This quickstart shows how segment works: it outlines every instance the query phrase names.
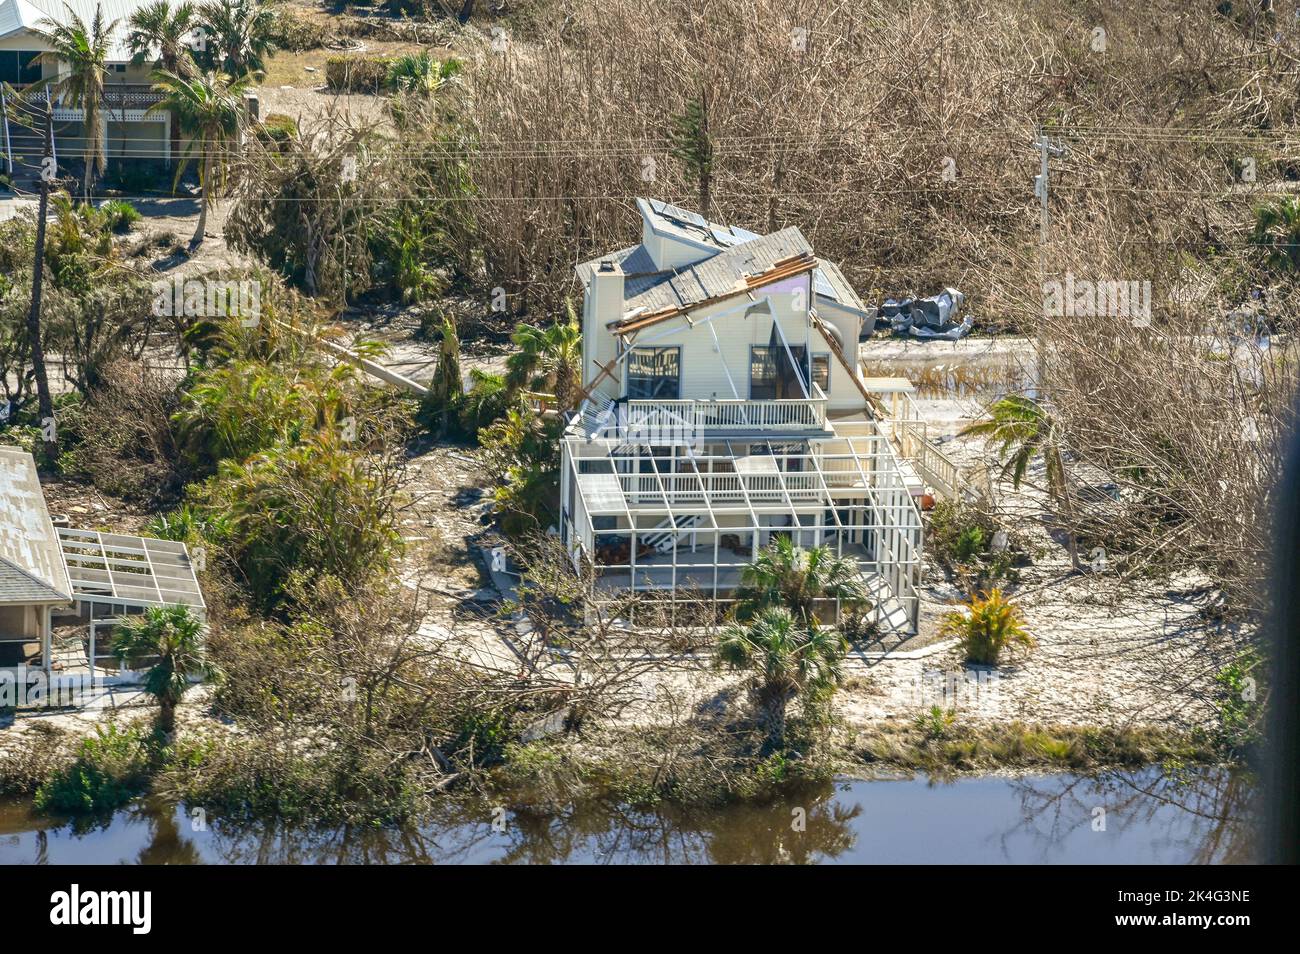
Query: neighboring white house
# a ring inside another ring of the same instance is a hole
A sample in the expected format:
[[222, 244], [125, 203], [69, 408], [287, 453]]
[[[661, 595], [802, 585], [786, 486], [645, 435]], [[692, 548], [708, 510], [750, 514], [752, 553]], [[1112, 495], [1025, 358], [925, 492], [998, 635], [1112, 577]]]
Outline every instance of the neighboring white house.
[[[99, 5], [106, 23], [116, 22], [108, 59], [103, 124], [109, 166], [125, 158], [170, 159], [171, 151], [170, 117], [167, 113], [146, 114], [147, 109], [161, 99], [151, 86], [152, 59], [134, 66], [126, 42], [128, 17], [148, 0], [0, 0], [0, 80], [20, 91], [38, 89], [33, 85], [67, 70], [61, 65], [35, 62], [48, 47], [35, 32], [46, 18], [64, 24], [70, 7], [89, 26]], [[41, 140], [20, 125], [11, 121], [0, 128], [0, 154], [7, 172], [12, 163], [20, 173], [39, 164]], [[83, 157], [82, 111], [56, 101], [54, 113], [56, 145], [62, 159]]]
[[892, 629], [915, 628], [921, 552], [921, 519], [914, 499], [915, 475], [897, 459], [889, 435], [873, 417], [868, 381], [861, 375], [856, 351], [867, 310], [834, 264], [818, 259], [797, 227], [762, 236], [709, 222], [689, 211], [641, 198], [642, 243], [577, 266], [576, 274], [584, 289], [582, 378], [588, 397], [562, 439], [561, 534], [567, 546], [596, 565], [596, 600], [611, 590], [635, 589], [679, 604], [703, 602], [723, 611], [734, 595], [742, 567], [777, 536], [788, 536], [801, 546], [826, 545], [857, 560], [878, 604], [880, 622]]
[[[41, 669], [46, 672], [81, 673], [99, 678], [124, 672], [97, 635], [98, 628], [151, 606], [184, 605], [202, 617], [205, 605], [188, 550], [182, 542], [72, 528], [49, 513], [32, 455], [20, 448], [0, 445], [0, 670]], [[55, 627], [71, 626], [78, 637], [57, 646], [52, 638]]]

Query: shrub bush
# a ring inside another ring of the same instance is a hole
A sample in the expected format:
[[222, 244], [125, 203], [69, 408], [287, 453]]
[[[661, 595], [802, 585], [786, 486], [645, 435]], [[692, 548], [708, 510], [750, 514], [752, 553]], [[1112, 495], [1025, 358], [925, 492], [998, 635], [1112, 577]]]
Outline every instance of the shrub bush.
[[61, 416], [60, 436], [70, 446], [60, 460], [60, 469], [66, 474], [84, 477], [106, 492], [132, 500], [152, 503], [169, 502], [179, 497], [183, 479], [178, 466], [178, 445], [172, 419], [179, 402], [176, 386], [160, 374], [128, 359], [119, 359], [104, 367], [101, 383], [92, 390], [88, 399]]
[[1013, 647], [1031, 648], [1037, 643], [1026, 629], [1019, 608], [1011, 601], [1006, 599], [998, 589], [994, 589], [986, 595], [973, 597], [967, 604], [964, 611], [954, 611], [945, 615], [940, 631], [946, 636], [956, 636], [968, 662], [984, 665], [998, 665], [1003, 651]]
[[242, 463], [226, 460], [202, 491], [201, 512], [206, 519], [224, 521], [225, 537], [219, 541], [240, 568], [255, 599], [265, 607], [276, 606], [292, 576], [328, 574], [360, 588], [388, 566], [401, 541], [394, 520], [394, 498], [400, 465], [391, 455], [364, 453], [333, 433], [321, 432], [297, 445], [278, 445]]
[[928, 549], [936, 558], [950, 565], [964, 563], [984, 552], [996, 528], [992, 520], [968, 504], [958, 501], [940, 500], [930, 513]]
[[266, 116], [257, 130], [257, 135], [268, 143], [282, 146], [298, 136], [298, 126], [295, 120], [288, 115], [277, 113], [271, 113]]
[[329, 31], [325, 26], [315, 21], [297, 16], [285, 10], [276, 11], [271, 35], [277, 49], [294, 52], [321, 48], [329, 38]]
[[338, 56], [327, 58], [325, 71], [327, 87], [331, 90], [341, 92], [366, 93], [378, 93], [386, 89], [389, 70], [393, 57]]
[[142, 217], [138, 210], [126, 200], [115, 200], [106, 201], [99, 210], [104, 217], [105, 226], [114, 233], [126, 233], [135, 223], [140, 221]]
[[139, 727], [120, 728], [110, 723], [106, 728], [97, 727], [95, 736], [83, 740], [73, 762], [53, 774], [37, 789], [34, 800], [36, 808], [41, 811], [71, 814], [83, 814], [109, 811], [126, 803], [143, 791], [147, 782], [150, 757], [147, 733]]
[[174, 179], [162, 161], [135, 160], [130, 162], [116, 162], [111, 164], [105, 176], [104, 183], [106, 187], [131, 195], [170, 191]]

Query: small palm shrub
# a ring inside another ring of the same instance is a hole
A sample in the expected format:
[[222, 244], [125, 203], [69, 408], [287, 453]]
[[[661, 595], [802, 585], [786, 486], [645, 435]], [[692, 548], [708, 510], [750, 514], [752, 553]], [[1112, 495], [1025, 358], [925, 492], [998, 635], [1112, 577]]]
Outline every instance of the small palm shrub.
[[717, 648], [717, 665], [721, 668], [750, 672], [751, 688], [758, 710], [759, 721], [766, 730], [765, 750], [769, 753], [784, 747], [786, 731], [786, 711], [789, 703], [798, 696], [815, 697], [832, 691], [842, 680], [842, 661], [849, 647], [844, 637], [834, 629], [805, 624], [804, 620], [796, 618], [786, 606], [769, 606], [745, 623], [733, 623], [721, 634]]
[[141, 220], [142, 216], [140, 212], [127, 201], [114, 199], [106, 202], [100, 207], [99, 211], [103, 217], [105, 227], [115, 233], [123, 233], [129, 231], [132, 226]]
[[984, 595], [973, 597], [963, 609], [945, 614], [941, 629], [944, 636], [956, 636], [968, 662], [985, 665], [998, 665], [1003, 651], [1013, 647], [1031, 648], [1037, 643], [1025, 628], [1020, 609], [996, 588]]
[[435, 92], [460, 71], [461, 63], [454, 59], [439, 61], [426, 52], [398, 56], [388, 63], [385, 84], [391, 90], [428, 95]]
[[927, 549], [939, 559], [948, 564], [958, 564], [968, 562], [985, 552], [995, 527], [991, 519], [975, 507], [959, 501], [943, 500], [938, 502], [929, 515]]
[[479, 431], [505, 416], [512, 405], [512, 398], [503, 376], [475, 368], [469, 371], [470, 386], [464, 397], [460, 410], [461, 426], [464, 433], [476, 439]]
[[969, 526], [962, 529], [955, 542], [953, 550], [953, 557], [959, 562], [966, 562], [983, 552], [986, 547], [986, 536], [984, 530], [978, 526]]
[[159, 728], [165, 734], [173, 732], [175, 724], [175, 711], [189, 687], [191, 678], [204, 676], [208, 671], [202, 621], [186, 606], [149, 607], [142, 616], [125, 618], [116, 626], [113, 636], [113, 651], [118, 658], [134, 668], [149, 664], [143, 685], [146, 692], [159, 702]]

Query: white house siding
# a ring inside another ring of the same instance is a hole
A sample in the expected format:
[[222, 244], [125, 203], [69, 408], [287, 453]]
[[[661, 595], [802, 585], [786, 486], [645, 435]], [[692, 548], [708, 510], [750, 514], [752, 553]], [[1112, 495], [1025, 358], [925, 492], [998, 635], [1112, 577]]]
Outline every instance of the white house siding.
[[107, 125], [106, 151], [109, 163], [122, 159], [161, 159], [167, 156], [167, 124], [161, 121], [125, 122], [109, 121]]
[[[764, 313], [745, 318], [745, 308], [754, 303], [743, 295], [689, 312], [690, 324], [683, 316], [643, 329], [632, 342], [632, 347], [681, 347], [681, 398], [706, 399], [749, 398], [750, 347], [770, 344], [773, 318]], [[821, 334], [813, 330], [805, 312], [795, 308], [794, 293], [772, 293], [759, 289], [754, 292], [756, 298], [768, 297], [787, 342], [792, 346], [805, 346], [811, 355], [827, 355], [830, 369], [829, 407], [833, 410], [854, 410], [863, 407], [862, 395]], [[856, 352], [859, 318], [852, 312], [819, 301], [818, 313], [839, 331], [849, 356]], [[626, 388], [621, 380], [605, 380], [599, 390], [608, 397], [620, 397]], [[602, 321], [595, 330], [606, 337], [611, 347], [600, 350], [602, 355], [612, 355], [612, 336]], [[735, 387], [735, 394], [726, 372], [730, 371]]]
[[[744, 295], [689, 312], [692, 325], [681, 317], [644, 329], [632, 343], [632, 347], [680, 347], [681, 397], [685, 399], [722, 400], [749, 397], [751, 345], [769, 345], [774, 317], [763, 312], [746, 318], [745, 308], [754, 304]], [[814, 353], [818, 351], [818, 342], [810, 340], [806, 314], [793, 308], [793, 293], [772, 293], [769, 298], [774, 314], [790, 346], [804, 346]], [[755, 296], [761, 298], [766, 292], [757, 289]]]
[[0, 640], [19, 640], [39, 638], [40, 634], [39, 622], [37, 609], [30, 605], [0, 605]]
[[717, 253], [717, 249], [703, 244], [685, 241], [677, 237], [663, 235], [656, 231], [649, 222], [643, 219], [642, 243], [658, 268], [666, 270], [688, 266]]
[[[818, 315], [839, 332], [845, 355], [850, 362], [856, 362], [862, 318], [859, 314], [823, 298], [817, 298], [815, 305]], [[842, 411], [861, 409], [864, 404], [862, 394], [842, 363], [832, 355], [830, 372], [831, 386], [828, 394], [830, 411]], [[813, 332], [815, 339], [810, 351], [814, 353], [831, 350], [819, 332]]]

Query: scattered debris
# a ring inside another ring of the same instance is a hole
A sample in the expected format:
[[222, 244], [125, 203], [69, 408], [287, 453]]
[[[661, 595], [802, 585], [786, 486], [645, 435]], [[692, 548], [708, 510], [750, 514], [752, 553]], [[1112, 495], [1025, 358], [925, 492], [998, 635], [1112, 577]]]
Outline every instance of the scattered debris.
[[895, 334], [911, 334], [923, 339], [959, 340], [973, 329], [974, 318], [969, 315], [959, 323], [954, 320], [965, 301], [965, 296], [957, 289], [949, 287], [938, 295], [921, 299], [906, 298], [901, 300], [887, 299], [877, 312], [877, 320], [887, 321]]

